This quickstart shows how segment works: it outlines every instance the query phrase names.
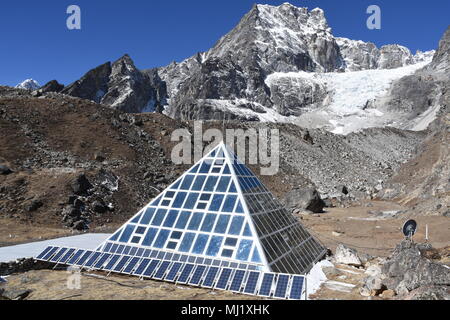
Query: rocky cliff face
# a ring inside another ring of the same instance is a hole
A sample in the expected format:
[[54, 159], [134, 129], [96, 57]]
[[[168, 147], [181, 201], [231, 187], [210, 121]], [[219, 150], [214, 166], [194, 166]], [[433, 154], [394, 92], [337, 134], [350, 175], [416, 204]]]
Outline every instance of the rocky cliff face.
[[64, 88], [62, 93], [108, 105], [115, 109], [132, 113], [147, 112], [151, 112], [161, 109], [161, 104], [165, 104], [166, 90], [165, 84], [159, 79], [158, 75], [151, 71], [143, 72], [137, 69], [129, 56], [125, 55], [114, 63], [106, 63], [90, 71], [79, 80]]

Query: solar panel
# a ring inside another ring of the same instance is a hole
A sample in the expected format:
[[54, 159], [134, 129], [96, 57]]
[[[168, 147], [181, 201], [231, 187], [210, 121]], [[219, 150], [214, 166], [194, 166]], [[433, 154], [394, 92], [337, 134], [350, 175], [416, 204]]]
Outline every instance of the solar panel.
[[255, 294], [259, 278], [260, 278], [261, 273], [260, 272], [252, 271], [254, 272], [250, 272], [243, 292], [244, 293], [252, 295], [254, 295]]
[[42, 260], [47, 261], [54, 255], [59, 248], [60, 247], [52, 247], [42, 259]]
[[57, 262], [68, 249], [66, 248], [62, 248], [48, 261], [51, 262]]
[[292, 282], [290, 293], [289, 295], [289, 299], [300, 300], [301, 298], [304, 280], [304, 277], [300, 276], [294, 276]]
[[246, 271], [242, 270], [236, 270], [234, 274], [234, 276], [229, 289], [230, 291], [239, 293], [241, 291], [242, 283], [246, 274]]
[[168, 261], [163, 261], [160, 265], [158, 269], [153, 277], [155, 279], [159, 280], [163, 279], [166, 272], [170, 264], [170, 262]]
[[[81, 266], [89, 268], [93, 266], [98, 259], [102, 253], [100, 252], [94, 252], [89, 258], [85, 264]], [[80, 261], [78, 263], [80, 266]]]
[[58, 262], [60, 264], [65, 264], [76, 250], [77, 249], [69, 249], [64, 255]]
[[134, 269], [134, 268], [138, 262], [139, 262], [141, 258], [139, 257], [133, 257], [125, 268], [122, 273], [131, 274]]
[[125, 265], [131, 258], [131, 256], [122, 256], [120, 260], [117, 264], [113, 269], [112, 271], [117, 272], [121, 272], [123, 269]]
[[212, 288], [217, 275], [219, 271], [219, 268], [217, 267], [210, 267], [208, 270], [208, 271], [202, 284], [203, 287], [208, 288]]
[[80, 258], [85, 252], [85, 251], [86, 250], [80, 249], [75, 252], [75, 253], [67, 262], [68, 265], [74, 265]]
[[154, 260], [148, 259], [144, 259], [147, 260], [146, 265], [148, 265], [148, 267], [144, 269], [144, 270], [141, 274], [144, 276], [148, 277], [152, 277], [152, 276], [154, 272], [160, 263], [162, 261], [158, 259], [152, 259]]
[[112, 270], [112, 269], [120, 258], [122, 256], [118, 255], [113, 255], [109, 261], [106, 265], [104, 269], [105, 270], [109, 271]]
[[36, 258], [37, 260], [41, 260], [53, 247], [54, 246], [49, 246], [45, 249], [43, 249], [45, 250], [41, 252]]
[[95, 269], [102, 269], [102, 268], [110, 257], [111, 257], [111, 254], [107, 253], [105, 254], [104, 254], [99, 258], [97, 262], [94, 266]]
[[177, 283], [184, 284], [186, 284], [191, 273], [194, 267], [194, 265], [192, 264], [185, 264], [183, 269], [177, 281]]
[[194, 285], [199, 285], [200, 282], [206, 270], [206, 266], [202, 265], [197, 265], [189, 282], [189, 284]]
[[228, 285], [228, 283], [233, 271], [233, 269], [228, 268], [224, 268], [223, 270], [222, 268], [222, 272], [215, 286], [215, 289], [226, 290]]
[[79, 260], [74, 263], [74, 265], [81, 266], [85, 263], [88, 258], [93, 254], [93, 251], [85, 251]]
[[286, 297], [287, 289], [289, 281], [289, 275], [280, 274], [278, 277], [277, 283], [274, 295], [275, 298], [285, 299]]
[[147, 275], [145, 272], [147, 268], [148, 271], [147, 265], [148, 266], [151, 260], [151, 259], [144, 258], [136, 269], [133, 274], [138, 276]]
[[258, 295], [261, 296], [269, 297], [271, 293], [273, 281], [275, 276], [275, 274], [271, 273], [265, 273], [263, 277], [263, 279], [261, 285], [259, 289]]
[[178, 273], [182, 266], [182, 263], [178, 262], [174, 262], [176, 263], [173, 263], [167, 275], [164, 280], [167, 281], [173, 282], [175, 279]]

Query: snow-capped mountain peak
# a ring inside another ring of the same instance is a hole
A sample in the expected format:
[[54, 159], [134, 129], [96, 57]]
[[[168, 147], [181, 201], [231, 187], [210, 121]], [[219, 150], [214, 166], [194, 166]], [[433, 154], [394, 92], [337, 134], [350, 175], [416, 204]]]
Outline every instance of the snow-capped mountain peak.
[[36, 90], [40, 88], [41, 87], [39, 83], [36, 81], [32, 79], [28, 79], [24, 81], [17, 85], [16, 84], [16, 88], [30, 90]]

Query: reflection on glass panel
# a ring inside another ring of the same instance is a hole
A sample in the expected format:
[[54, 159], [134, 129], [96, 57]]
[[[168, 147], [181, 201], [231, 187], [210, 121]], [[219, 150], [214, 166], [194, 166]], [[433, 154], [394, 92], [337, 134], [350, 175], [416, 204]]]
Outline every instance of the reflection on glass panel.
[[122, 242], [128, 242], [129, 238], [130, 240], [131, 235], [133, 232], [135, 228], [135, 225], [128, 224], [125, 229], [121, 236], [119, 241]]
[[138, 215], [130, 222], [133, 223], [138, 223], [142, 215], [142, 213]]
[[118, 238], [123, 229], [121, 229], [118, 231], [109, 238], [109, 240], [114, 241], [116, 241]]
[[176, 248], [177, 244], [177, 242], [175, 242], [171, 241], [170, 243], [169, 241], [166, 247], [168, 249], [174, 250]]
[[231, 178], [227, 176], [222, 176], [216, 189], [216, 192], [226, 192], [228, 189], [229, 183]]
[[219, 177], [215, 176], [209, 176], [205, 185], [204, 190], [205, 191], [214, 191], [214, 189], [218, 180]]
[[177, 190], [178, 189], [181, 182], [181, 179], [177, 180], [170, 188], [170, 189], [175, 190]]
[[131, 241], [131, 243], [132, 243], [136, 244], [140, 242], [141, 238], [142, 237], [136, 236], [134, 236]]
[[181, 208], [185, 199], [187, 195], [187, 193], [185, 192], [179, 192], [176, 197], [172, 205], [172, 207], [177, 208]]
[[241, 202], [239, 199], [235, 212], [238, 213], [244, 213], [244, 210]]
[[177, 210], [170, 210], [164, 222], [164, 227], [169, 227], [169, 228], [173, 226], [178, 216], [179, 211]]
[[230, 170], [228, 165], [226, 165], [224, 169], [223, 174], [227, 174], [225, 175], [231, 174]]
[[195, 234], [193, 233], [185, 233], [185, 234], [179, 248], [180, 253], [181, 252], [189, 252], [191, 247], [192, 247], [193, 241], [195, 237]]
[[229, 230], [228, 233], [234, 235], [240, 235], [243, 225], [244, 220], [244, 216], [235, 216], [233, 219]]
[[229, 191], [227, 192], [233, 193], [237, 193], [237, 190], [235, 185], [233, 181], [232, 181], [230, 185]]
[[252, 249], [253, 241], [251, 240], [241, 240], [239, 247], [236, 254], [236, 259], [243, 261], [247, 261], [250, 255], [251, 249]]
[[224, 257], [231, 258], [233, 256], [234, 250], [228, 249], [223, 249], [222, 252], [221, 256]]
[[224, 234], [227, 230], [227, 229], [231, 215], [220, 215], [214, 231], [216, 233]]
[[224, 197], [224, 195], [220, 194], [215, 194], [213, 198], [210, 205], [209, 210], [210, 211], [219, 211], [221, 207]]
[[197, 173], [200, 166], [200, 164], [198, 164], [190, 170], [189, 173], [195, 173], [193, 174]]
[[137, 234], [144, 234], [146, 230], [146, 227], [143, 227], [141, 226], [137, 228], [135, 232]]
[[196, 208], [199, 209], [206, 209], [207, 205], [207, 203], [200, 202], [198, 203]]
[[186, 175], [180, 188], [182, 190], [189, 190], [191, 186], [195, 176], [193, 175]]
[[197, 254], [203, 254], [204, 251], [209, 238], [209, 236], [204, 234], [199, 234], [196, 240], [193, 248], [192, 253]]
[[161, 206], [166, 206], [166, 207], [170, 205], [170, 200], [163, 200], [161, 204]]
[[167, 212], [167, 210], [165, 209], [158, 209], [155, 215], [151, 224], [154, 226], [160, 226]]
[[198, 230], [200, 226], [200, 224], [202, 220], [204, 213], [196, 212], [193, 215], [193, 216], [189, 223], [188, 229], [194, 231]]
[[212, 236], [212, 237], [207, 250], [206, 255], [211, 256], [217, 256], [217, 255], [219, 252], [223, 239], [223, 237], [219, 236]]
[[211, 161], [207, 160], [205, 160], [202, 164], [201, 168], [200, 169], [199, 173], [209, 173], [209, 172], [211, 165]]
[[157, 231], [157, 229], [153, 228], [149, 228], [142, 243], [142, 245], [149, 246], [151, 246], [156, 235]]
[[161, 229], [155, 242], [153, 246], [157, 248], [162, 248], [164, 247], [170, 232], [169, 230]]
[[237, 197], [236, 195], [228, 195], [225, 200], [222, 210], [224, 212], [233, 212], [233, 211]]
[[247, 223], [244, 230], [243, 235], [244, 236], [248, 236], [248, 237], [252, 236], [252, 234], [251, 229], [249, 224]]
[[170, 237], [172, 239], [181, 239], [182, 235], [182, 232], [177, 231], [173, 231]]
[[196, 203], [199, 196], [199, 193], [189, 193], [186, 201], [184, 205], [184, 208], [187, 209], [192, 209], [194, 208]]
[[190, 217], [192, 213], [187, 211], [182, 211], [176, 224], [175, 228], [180, 229], [185, 229], [185, 228]]
[[217, 214], [213, 214], [209, 213], [211, 214], [207, 214], [203, 222], [201, 229], [201, 231], [206, 232], [211, 232], [212, 229], [217, 218]]
[[262, 262], [260, 256], [259, 252], [256, 246], [255, 246], [253, 254], [251, 261], [255, 263], [260, 263]]
[[211, 196], [212, 195], [208, 193], [204, 193], [202, 194], [201, 195], [200, 200], [205, 201], [206, 201], [210, 200]]
[[226, 246], [230, 246], [233, 247], [237, 245], [237, 238], [226, 238], [225, 244]]
[[173, 191], [167, 191], [164, 197], [167, 198], [173, 198], [175, 194], [175, 192]]
[[201, 191], [203, 187], [204, 183], [206, 179], [206, 176], [204, 175], [200, 175], [198, 176], [197, 176], [192, 187], [192, 190], [197, 191]]

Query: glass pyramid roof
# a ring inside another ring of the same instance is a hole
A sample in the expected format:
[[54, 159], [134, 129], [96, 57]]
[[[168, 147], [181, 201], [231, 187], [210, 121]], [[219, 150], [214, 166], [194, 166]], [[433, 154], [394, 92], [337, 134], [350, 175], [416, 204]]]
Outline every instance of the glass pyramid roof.
[[157, 251], [159, 256], [163, 255], [167, 258], [178, 259], [182, 256], [191, 261], [213, 261], [221, 265], [233, 263], [241, 265], [245, 264], [262, 271], [298, 274], [306, 273], [325, 253], [325, 248], [307, 232], [294, 216], [288, 213], [260, 181], [234, 154], [223, 142], [196, 164], [127, 222], [104, 243], [100, 246], [104, 251], [112, 247], [129, 246]]

